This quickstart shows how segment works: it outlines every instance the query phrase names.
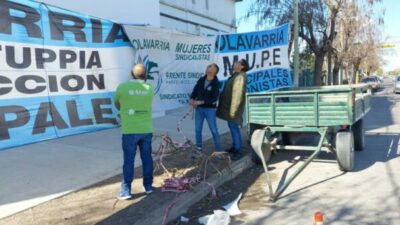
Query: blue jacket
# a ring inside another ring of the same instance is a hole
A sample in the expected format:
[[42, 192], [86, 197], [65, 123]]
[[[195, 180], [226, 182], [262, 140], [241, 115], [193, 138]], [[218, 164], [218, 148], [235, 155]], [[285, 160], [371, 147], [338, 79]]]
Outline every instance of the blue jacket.
[[194, 88], [190, 97], [191, 99], [200, 101], [204, 101], [204, 104], [198, 106], [198, 107], [211, 108], [216, 108], [218, 99], [219, 97], [219, 81], [217, 77], [214, 78], [207, 87], [204, 87], [205, 83], [206, 75], [205, 75], [198, 80]]

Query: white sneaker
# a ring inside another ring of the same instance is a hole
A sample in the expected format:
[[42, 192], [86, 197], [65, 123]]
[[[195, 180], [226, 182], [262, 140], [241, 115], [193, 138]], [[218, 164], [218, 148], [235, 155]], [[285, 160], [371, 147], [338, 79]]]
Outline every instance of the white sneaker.
[[132, 198], [132, 195], [131, 194], [123, 193], [120, 192], [117, 196], [118, 199], [121, 200], [127, 200]]

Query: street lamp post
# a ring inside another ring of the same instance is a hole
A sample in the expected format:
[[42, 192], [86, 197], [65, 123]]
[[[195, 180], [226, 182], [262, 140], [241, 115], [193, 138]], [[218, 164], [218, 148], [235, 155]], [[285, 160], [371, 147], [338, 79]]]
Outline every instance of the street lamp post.
[[293, 0], [294, 8], [294, 13], [293, 17], [294, 25], [293, 35], [294, 53], [294, 61], [293, 80], [293, 85], [294, 87], [298, 87], [299, 85], [299, 50], [298, 35], [299, 30], [298, 9], [298, 0]]

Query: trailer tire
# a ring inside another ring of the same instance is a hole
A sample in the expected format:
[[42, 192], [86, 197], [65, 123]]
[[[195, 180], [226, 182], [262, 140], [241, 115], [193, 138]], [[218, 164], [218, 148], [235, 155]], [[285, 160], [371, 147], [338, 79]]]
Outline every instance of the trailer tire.
[[262, 164], [261, 160], [257, 154], [256, 155], [255, 151], [252, 151], [251, 154], [251, 158], [252, 162], [258, 165], [261, 165]]
[[257, 154], [263, 154], [264, 159], [266, 164], [267, 163], [268, 163], [271, 157], [271, 148], [268, 139], [264, 137], [265, 135], [265, 130], [261, 129], [257, 129], [252, 133], [251, 138], [251, 145], [253, 150], [252, 153], [251, 158], [254, 163], [258, 165], [262, 165], [261, 157]]
[[337, 161], [340, 170], [345, 172], [352, 171], [352, 170], [354, 166], [354, 140], [352, 131], [339, 131], [336, 135], [336, 153]]
[[[251, 158], [253, 162], [254, 163], [258, 165], [262, 165], [262, 163], [261, 158], [257, 155], [255, 151], [253, 149], [252, 153]], [[270, 161], [272, 153], [271, 155], [271, 150], [270, 148], [266, 148], [264, 149], [263, 150], [265, 163], [266, 161], [267, 165], [269, 161]]]
[[365, 145], [365, 141], [363, 125], [363, 120], [361, 119], [356, 122], [356, 123], [352, 125], [352, 129], [354, 136], [354, 147], [355, 151], [361, 151], [364, 149]]

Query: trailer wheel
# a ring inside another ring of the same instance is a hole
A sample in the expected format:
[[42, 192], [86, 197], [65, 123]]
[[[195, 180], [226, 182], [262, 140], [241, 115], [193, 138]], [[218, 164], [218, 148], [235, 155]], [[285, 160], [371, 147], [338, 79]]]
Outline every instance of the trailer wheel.
[[339, 170], [347, 172], [352, 170], [354, 165], [354, 140], [352, 131], [339, 131], [336, 135], [336, 151], [337, 161], [339, 166]]
[[353, 123], [352, 129], [354, 136], [354, 145], [355, 151], [361, 151], [364, 149], [365, 145], [364, 146], [365, 141], [363, 125], [363, 120], [361, 119], [354, 124]]
[[271, 147], [267, 138], [265, 138], [265, 130], [261, 129], [256, 129], [253, 133], [251, 137], [251, 145], [253, 149], [252, 154], [252, 161], [256, 164], [261, 165], [262, 163], [261, 159], [263, 156], [265, 163], [268, 163], [271, 157]]

